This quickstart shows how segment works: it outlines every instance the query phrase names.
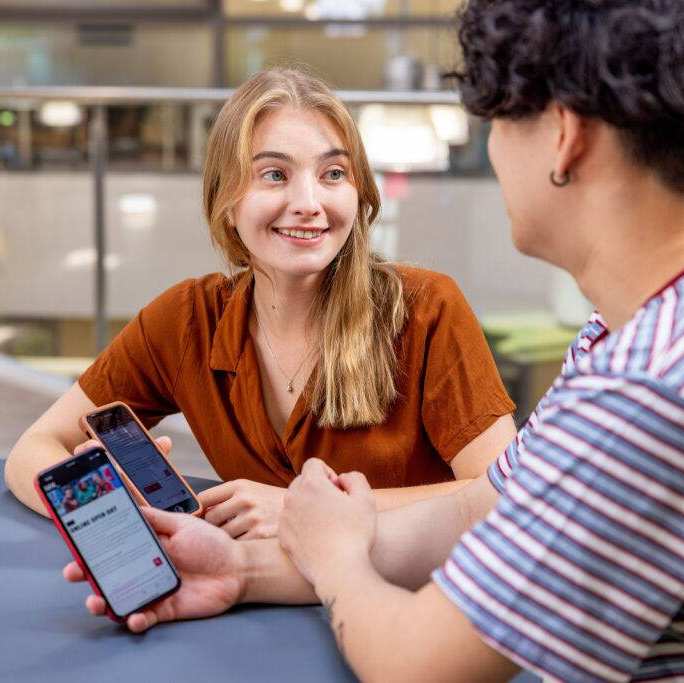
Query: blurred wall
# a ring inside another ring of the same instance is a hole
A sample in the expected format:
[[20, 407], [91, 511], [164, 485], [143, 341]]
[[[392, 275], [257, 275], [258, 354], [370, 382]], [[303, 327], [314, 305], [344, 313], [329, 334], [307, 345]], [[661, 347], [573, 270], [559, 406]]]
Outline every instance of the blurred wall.
[[[414, 177], [407, 181], [398, 198], [386, 199], [378, 231], [381, 243], [391, 256], [447, 273], [456, 279], [478, 313], [546, 307], [553, 268], [517, 254], [510, 242], [507, 221], [499, 189], [494, 179], [444, 179]], [[86, 173], [0, 173], [0, 317], [89, 318], [94, 310], [92, 178]], [[201, 209], [200, 177], [192, 174], [108, 174], [106, 182], [108, 248], [109, 316], [128, 319], [151, 298], [176, 281], [223, 268], [221, 260], [211, 248]]]

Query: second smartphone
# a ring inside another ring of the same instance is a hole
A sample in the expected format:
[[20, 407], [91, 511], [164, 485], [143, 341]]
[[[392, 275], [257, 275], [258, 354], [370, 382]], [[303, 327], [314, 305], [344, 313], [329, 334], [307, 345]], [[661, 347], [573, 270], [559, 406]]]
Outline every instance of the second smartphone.
[[104, 445], [140, 504], [146, 504], [166, 511], [190, 513], [198, 516], [202, 514], [202, 504], [185, 480], [169, 462], [130, 408], [124, 402], [116, 402], [104, 406], [83, 416], [81, 420], [81, 426], [84, 431]]
[[47, 469], [38, 474], [34, 482], [39, 495], [62, 536], [95, 592], [104, 598], [107, 604], [107, 616], [120, 623], [130, 614], [144, 609], [148, 605], [169, 595], [180, 587], [180, 578], [156, 536], [134, 502], [102, 448], [93, 448]]

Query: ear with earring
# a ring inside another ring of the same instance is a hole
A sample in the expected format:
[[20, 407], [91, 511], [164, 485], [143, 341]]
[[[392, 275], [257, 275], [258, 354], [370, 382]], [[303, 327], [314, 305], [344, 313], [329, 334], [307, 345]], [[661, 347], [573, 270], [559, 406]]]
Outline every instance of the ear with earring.
[[571, 175], [569, 171], [567, 171], [560, 177], [556, 176], [555, 170], [552, 170], [550, 174], [550, 180], [552, 184], [556, 187], [564, 187], [568, 185], [571, 181]]

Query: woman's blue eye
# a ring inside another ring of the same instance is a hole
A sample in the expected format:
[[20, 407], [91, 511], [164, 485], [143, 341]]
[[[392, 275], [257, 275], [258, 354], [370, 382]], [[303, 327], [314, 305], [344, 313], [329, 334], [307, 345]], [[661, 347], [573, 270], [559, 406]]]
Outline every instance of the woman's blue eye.
[[339, 180], [343, 178], [345, 174], [345, 172], [341, 169], [331, 169], [327, 174], [330, 180]]
[[272, 170], [265, 173], [264, 176], [267, 180], [270, 180], [276, 182], [281, 182], [285, 180], [285, 176], [283, 172], [279, 170]]

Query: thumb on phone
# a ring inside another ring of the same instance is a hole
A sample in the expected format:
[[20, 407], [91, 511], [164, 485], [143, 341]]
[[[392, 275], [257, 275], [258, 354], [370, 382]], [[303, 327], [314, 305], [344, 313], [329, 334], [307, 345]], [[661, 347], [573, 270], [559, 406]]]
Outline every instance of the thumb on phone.
[[179, 531], [192, 518], [187, 515], [176, 513], [167, 512], [150, 506], [143, 506], [139, 509], [156, 532], [163, 535], [170, 536]]

